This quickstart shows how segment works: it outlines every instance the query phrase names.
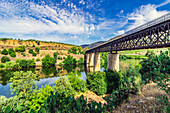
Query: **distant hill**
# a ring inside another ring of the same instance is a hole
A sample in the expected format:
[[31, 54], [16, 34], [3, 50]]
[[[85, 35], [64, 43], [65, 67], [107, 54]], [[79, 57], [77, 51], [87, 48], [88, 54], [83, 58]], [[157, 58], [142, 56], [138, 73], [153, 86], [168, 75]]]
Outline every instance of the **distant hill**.
[[83, 48], [92, 48], [105, 42], [106, 41], [100, 41], [90, 44], [86, 44], [80, 46]]

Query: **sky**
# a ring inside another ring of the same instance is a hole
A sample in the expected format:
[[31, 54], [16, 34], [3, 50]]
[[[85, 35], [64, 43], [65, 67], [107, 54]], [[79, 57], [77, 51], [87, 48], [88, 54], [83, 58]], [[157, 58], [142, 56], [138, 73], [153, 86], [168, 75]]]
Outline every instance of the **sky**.
[[52, 41], [73, 44], [77, 45], [88, 44], [99, 41], [106, 41], [114, 37], [122, 34], [127, 31], [132, 29], [145, 23], [170, 12], [170, 0], [0, 0], [0, 38], [6, 38], [21, 39], [25, 40], [29, 39], [33, 39], [45, 41]]

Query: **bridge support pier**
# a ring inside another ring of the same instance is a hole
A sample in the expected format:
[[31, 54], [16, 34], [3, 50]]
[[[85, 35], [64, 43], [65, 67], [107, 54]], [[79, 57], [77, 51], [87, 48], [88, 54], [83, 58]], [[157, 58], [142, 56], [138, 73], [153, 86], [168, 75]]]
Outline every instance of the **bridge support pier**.
[[90, 53], [89, 58], [89, 64], [88, 69], [89, 67], [89, 72], [93, 72], [94, 66], [94, 53]]
[[108, 56], [108, 70], [114, 70], [119, 71], [119, 53], [115, 52], [117, 53], [109, 53]]
[[89, 55], [91, 54], [86, 54], [84, 55], [85, 65], [85, 70], [87, 70], [88, 72], [89, 68]]
[[100, 53], [95, 53], [94, 56], [94, 71], [100, 71]]

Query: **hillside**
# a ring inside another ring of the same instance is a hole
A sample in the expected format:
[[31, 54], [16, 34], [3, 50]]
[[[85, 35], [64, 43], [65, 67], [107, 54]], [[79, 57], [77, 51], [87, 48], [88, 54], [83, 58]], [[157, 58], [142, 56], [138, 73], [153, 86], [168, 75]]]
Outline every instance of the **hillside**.
[[[69, 55], [73, 56], [74, 58], [78, 59], [84, 56], [82, 55], [84, 54], [75, 54], [69, 53], [68, 55], [68, 50], [74, 47], [78, 48], [79, 46], [69, 44], [54, 42], [49, 42], [34, 40], [17, 40], [2, 38], [0, 38], [0, 53], [3, 49], [7, 49], [13, 48], [14, 50], [18, 47], [20, 46], [24, 46], [25, 48], [25, 52], [16, 52], [16, 57], [12, 58], [9, 54], [7, 55], [0, 54], [0, 60], [3, 56], [7, 56], [9, 57], [11, 61], [15, 61], [17, 58], [24, 59], [30, 59], [34, 58], [36, 61], [37, 59], [36, 65], [41, 65], [41, 59], [47, 54], [51, 55], [52, 57], [54, 52], [58, 52], [60, 54], [58, 55], [59, 59], [57, 60], [57, 64], [58, 64], [63, 61], [63, 58], [68, 56]], [[39, 53], [35, 56], [33, 56], [30, 52], [29, 54], [29, 49], [33, 49], [31, 50], [35, 51], [35, 48], [39, 48]], [[37, 60], [38, 58], [40, 61]], [[23, 55], [24, 54], [26, 55]]]

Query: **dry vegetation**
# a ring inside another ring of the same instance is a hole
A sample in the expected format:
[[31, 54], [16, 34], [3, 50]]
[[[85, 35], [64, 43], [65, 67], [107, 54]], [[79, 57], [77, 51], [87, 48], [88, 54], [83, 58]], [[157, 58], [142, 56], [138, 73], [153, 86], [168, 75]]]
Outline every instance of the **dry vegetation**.
[[[9, 57], [11, 61], [15, 61], [17, 58], [26, 59], [30, 59], [34, 58], [36, 62], [36, 59], [40, 59], [40, 61], [38, 61], [37, 60], [36, 65], [41, 65], [41, 60], [46, 54], [50, 54], [48, 55], [53, 56], [53, 53], [58, 51], [59, 55], [57, 56], [63, 57], [61, 58], [66, 57], [68, 56], [68, 50], [73, 47], [75, 46], [73, 45], [59, 43], [49, 42], [41, 42], [41, 41], [37, 43], [37, 41], [26, 41], [14, 40], [10, 39], [8, 40], [0, 40], [0, 51], [1, 51], [6, 48], [6, 49], [13, 48], [15, 51], [15, 48], [21, 46], [25, 46], [26, 51], [24, 52], [26, 56], [21, 55], [21, 53], [17, 52], [16, 51], [16, 56], [17, 57], [13, 58], [8, 55], [5, 55]], [[29, 53], [29, 49], [31, 49], [35, 50], [35, 48], [36, 47], [39, 47], [40, 49], [40, 53], [35, 56], [31, 56], [33, 55]], [[77, 55], [70, 53], [69, 55], [70, 55], [77, 59], [77, 60], [82, 57], [84, 56], [81, 54], [77, 54]], [[62, 60], [58, 59], [57, 64], [63, 61], [63, 58]], [[1, 57], [6, 56], [1, 54], [0, 55], [0, 60], [1, 58]], [[34, 47], [32, 46], [36, 46]]]

